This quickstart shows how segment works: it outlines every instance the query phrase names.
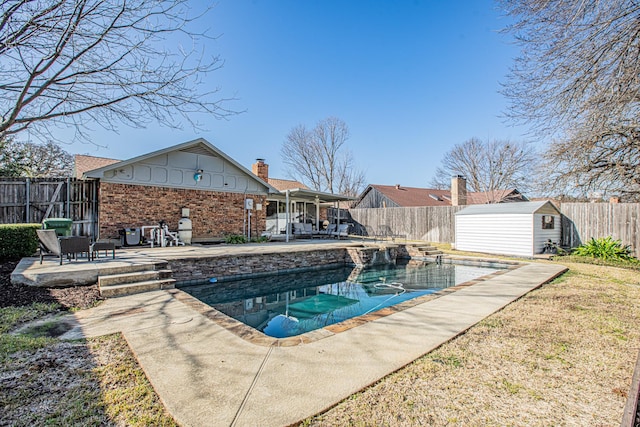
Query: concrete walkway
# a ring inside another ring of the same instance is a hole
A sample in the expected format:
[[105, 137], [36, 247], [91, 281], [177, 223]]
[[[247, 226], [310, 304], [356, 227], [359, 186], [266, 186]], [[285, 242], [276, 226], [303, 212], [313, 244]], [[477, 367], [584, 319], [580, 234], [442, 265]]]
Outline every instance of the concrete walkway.
[[241, 338], [179, 301], [169, 291], [159, 291], [108, 300], [96, 308], [77, 312], [75, 316], [79, 326], [67, 334], [65, 338], [91, 337], [122, 331], [140, 364], [168, 410], [182, 426], [277, 426], [290, 425], [322, 411], [427, 353], [528, 292], [562, 273], [566, 267], [550, 264], [532, 263], [425, 303], [336, 334], [326, 331], [326, 337], [307, 344], [290, 347], [256, 345]]

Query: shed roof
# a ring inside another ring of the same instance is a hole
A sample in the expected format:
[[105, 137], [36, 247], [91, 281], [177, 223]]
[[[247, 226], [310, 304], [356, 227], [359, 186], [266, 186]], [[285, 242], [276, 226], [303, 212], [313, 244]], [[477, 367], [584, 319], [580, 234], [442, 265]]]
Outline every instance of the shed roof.
[[532, 202], [508, 203], [493, 204], [471, 205], [457, 212], [455, 215], [489, 215], [512, 214], [535, 214], [533, 213], [544, 214], [559, 215], [560, 211], [549, 201], [536, 201]]

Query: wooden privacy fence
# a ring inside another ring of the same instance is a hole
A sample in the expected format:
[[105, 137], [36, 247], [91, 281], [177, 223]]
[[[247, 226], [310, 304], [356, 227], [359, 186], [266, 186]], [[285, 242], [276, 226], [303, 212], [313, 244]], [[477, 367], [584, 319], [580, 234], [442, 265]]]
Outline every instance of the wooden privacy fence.
[[73, 234], [93, 237], [97, 235], [98, 204], [97, 199], [97, 181], [86, 181], [68, 178], [8, 178], [0, 177], [0, 223], [5, 224], [28, 223], [39, 223], [48, 218], [69, 218], [73, 220]]
[[[563, 203], [560, 207], [562, 214], [562, 241], [560, 242], [563, 247], [576, 247], [590, 239], [610, 236], [631, 247], [636, 257], [640, 257], [640, 203], [609, 204], [605, 203]], [[349, 210], [354, 226], [354, 234], [366, 235], [370, 229], [375, 232], [383, 231], [399, 235], [406, 235], [408, 239], [434, 242], [451, 243], [455, 241], [455, 213], [464, 207], [413, 207], [409, 208], [388, 208], [354, 209]]]
[[359, 209], [350, 209], [350, 214], [355, 223], [355, 233], [364, 235], [368, 234], [368, 230], [384, 234], [406, 235], [408, 239], [435, 242], [445, 242], [449, 243], [455, 241], [455, 213], [463, 207], [422, 207], [400, 208], [393, 208]]
[[632, 248], [636, 257], [640, 257], [640, 228], [639, 224], [640, 216], [640, 203], [621, 203], [617, 204], [601, 203], [563, 203], [560, 209], [563, 215], [562, 222], [562, 246], [575, 247], [586, 242], [590, 239], [611, 236]]

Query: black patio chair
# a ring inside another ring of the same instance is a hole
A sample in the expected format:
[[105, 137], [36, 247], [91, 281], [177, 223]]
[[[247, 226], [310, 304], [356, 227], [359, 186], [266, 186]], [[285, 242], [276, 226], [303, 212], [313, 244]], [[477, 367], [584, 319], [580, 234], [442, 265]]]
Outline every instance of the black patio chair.
[[62, 265], [64, 255], [69, 259], [76, 259], [78, 254], [86, 253], [88, 262], [91, 260], [90, 241], [88, 237], [81, 236], [67, 237], [58, 237], [55, 230], [51, 229], [43, 229], [41, 230], [36, 230], [39, 240], [39, 245], [40, 265], [42, 263], [44, 256], [55, 256], [59, 257], [60, 266]]

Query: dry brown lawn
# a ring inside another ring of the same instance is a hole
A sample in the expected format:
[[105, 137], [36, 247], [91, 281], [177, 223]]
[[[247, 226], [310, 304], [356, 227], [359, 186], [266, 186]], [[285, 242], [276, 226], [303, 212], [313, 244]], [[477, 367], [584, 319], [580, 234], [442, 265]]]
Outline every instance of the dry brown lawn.
[[640, 329], [640, 274], [636, 271], [582, 264], [567, 264], [571, 271], [555, 281], [536, 290], [483, 321], [462, 335], [326, 412], [302, 423], [314, 426], [619, 426], [638, 353]]

